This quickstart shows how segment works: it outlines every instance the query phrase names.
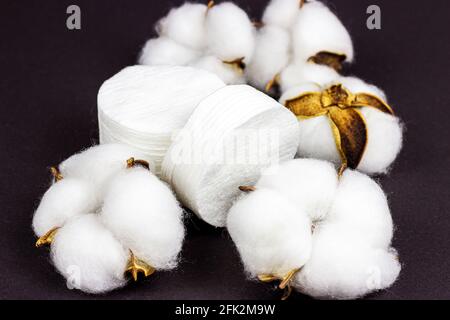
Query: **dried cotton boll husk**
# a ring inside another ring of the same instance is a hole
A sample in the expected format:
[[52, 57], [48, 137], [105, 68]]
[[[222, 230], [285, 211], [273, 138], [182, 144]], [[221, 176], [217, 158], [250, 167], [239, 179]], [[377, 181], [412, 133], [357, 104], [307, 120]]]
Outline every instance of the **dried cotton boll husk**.
[[265, 90], [270, 82], [288, 65], [290, 57], [290, 36], [288, 32], [280, 27], [272, 26], [265, 26], [258, 31], [256, 39], [256, 44], [253, 57], [245, 72], [250, 84], [261, 90]]
[[131, 146], [141, 152], [143, 156], [139, 158], [150, 162], [154, 173], [159, 175], [161, 162], [172, 141], [172, 135], [183, 127], [198, 104], [205, 98], [226, 85], [218, 77], [208, 72], [188, 67], [168, 66], [151, 67], [145, 66], [135, 66], [126, 68], [104, 83], [100, 89], [98, 96], [98, 109], [100, 140], [101, 144], [115, 142]]
[[263, 15], [262, 22], [266, 25], [276, 26], [287, 30], [291, 29], [299, 13], [301, 2], [301, 0], [271, 0], [265, 10]]
[[[294, 54], [296, 61], [305, 62], [319, 53], [323, 52], [338, 55], [347, 62], [352, 62], [354, 57], [352, 40], [348, 32], [339, 19], [322, 3], [318, 1], [312, 1], [304, 4], [300, 11], [292, 28], [292, 37]], [[333, 67], [339, 68], [339, 64]]]
[[147, 41], [142, 50], [139, 59], [139, 64], [153, 66], [165, 65], [169, 66], [178, 65], [187, 65], [199, 57], [202, 53], [186, 47], [166, 37], [161, 37], [159, 38], [151, 39]]
[[260, 175], [262, 169], [276, 163], [292, 159], [298, 147], [298, 123], [292, 113], [269, 97], [255, 89], [245, 85], [228, 86], [216, 92], [201, 102], [189, 120], [182, 132], [178, 135], [164, 159], [162, 176], [174, 189], [182, 203], [211, 225], [221, 227], [225, 225], [227, 213], [233, 202], [240, 193], [238, 186], [255, 183]]
[[156, 28], [160, 36], [165, 36], [184, 46], [190, 47], [199, 50], [204, 49], [206, 42], [205, 21], [208, 8], [205, 4], [186, 3], [179, 7], [171, 9], [168, 15], [159, 21]]
[[82, 216], [73, 218], [61, 228], [57, 232], [51, 246], [51, 257], [54, 264], [58, 271], [67, 279], [68, 283], [73, 287], [88, 293], [99, 294], [124, 286], [127, 281], [124, 274], [129, 256], [129, 252], [120, 243], [103, 225], [96, 214], [88, 214]]
[[184, 236], [184, 227], [182, 221], [182, 210], [169, 187], [146, 169], [137, 167], [120, 173], [112, 182], [105, 197], [101, 215], [104, 224], [126, 248], [130, 249], [136, 257], [157, 270], [171, 269], [177, 266], [177, 258], [181, 248]]
[[242, 59], [245, 64], [249, 63], [252, 57], [255, 45], [255, 28], [246, 13], [241, 8], [230, 2], [226, 2], [214, 6], [208, 10], [206, 17], [207, 51], [221, 60], [225, 62], [231, 62]]
[[245, 84], [246, 80], [244, 75], [243, 70], [239, 69], [235, 66], [230, 64], [223, 63], [221, 60], [214, 56], [206, 56], [197, 60], [190, 64], [192, 67], [204, 70], [212, 73], [219, 77], [224, 83], [231, 85], [241, 84]]
[[239, 252], [246, 270], [253, 279], [264, 274], [276, 275], [281, 278], [293, 270], [300, 269], [310, 258], [312, 242], [311, 223], [309, 217], [281, 194], [270, 189], [258, 188], [257, 190], [244, 196], [230, 209], [227, 220], [227, 228]]

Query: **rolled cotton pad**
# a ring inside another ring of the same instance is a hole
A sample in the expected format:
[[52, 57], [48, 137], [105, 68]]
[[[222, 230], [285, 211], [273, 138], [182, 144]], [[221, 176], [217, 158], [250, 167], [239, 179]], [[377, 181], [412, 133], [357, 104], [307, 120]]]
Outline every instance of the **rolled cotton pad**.
[[164, 160], [162, 176], [174, 189], [181, 201], [201, 218], [214, 226], [221, 227], [225, 225], [227, 213], [233, 202], [240, 193], [238, 186], [255, 183], [260, 175], [262, 169], [276, 163], [294, 158], [298, 144], [298, 122], [291, 112], [271, 98], [251, 87], [244, 85], [228, 86], [214, 93], [200, 103], [183, 130], [176, 138]]
[[184, 227], [182, 221], [182, 210], [169, 187], [146, 169], [138, 167], [121, 172], [112, 182], [105, 197], [101, 214], [102, 220], [107, 227], [124, 246], [132, 251], [135, 256], [157, 270], [174, 268], [177, 264], [177, 258], [181, 248], [184, 235]]
[[129, 252], [123, 247], [110, 231], [107, 230], [99, 220], [98, 216], [94, 214], [89, 214], [71, 219], [68, 223], [58, 230], [51, 245], [51, 257], [54, 264], [57, 269], [67, 280], [70, 285], [85, 292], [99, 294], [124, 286], [127, 282], [124, 276], [129, 256]]
[[207, 72], [188, 67], [162, 67], [135, 66], [126, 68], [104, 83], [100, 89], [98, 96], [98, 113], [100, 137], [100, 143], [119, 142], [133, 147], [145, 154], [143, 158], [151, 163], [153, 172], [159, 174], [161, 162], [171, 142], [173, 134], [183, 127], [197, 105], [208, 96], [225, 85], [218, 77]]

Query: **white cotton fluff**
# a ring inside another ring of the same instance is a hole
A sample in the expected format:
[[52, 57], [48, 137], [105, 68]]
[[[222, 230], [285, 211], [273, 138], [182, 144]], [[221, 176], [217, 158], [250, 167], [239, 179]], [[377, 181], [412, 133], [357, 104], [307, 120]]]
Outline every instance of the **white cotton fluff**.
[[318, 1], [313, 1], [304, 4], [297, 16], [294, 24], [292, 28], [293, 46], [294, 54], [296, 61], [304, 62], [318, 53], [324, 51], [346, 55], [346, 61], [350, 62], [353, 61], [354, 55], [352, 40], [348, 32], [339, 19], [322, 3]]
[[211, 55], [212, 56], [205, 56], [192, 62], [190, 66], [210, 72], [216, 75], [225, 83], [230, 85], [243, 84], [247, 81], [246, 80], [244, 74], [241, 70], [237, 70], [236, 67], [225, 63], [216, 57]]
[[126, 68], [104, 83], [98, 93], [98, 111], [100, 138], [101, 143], [119, 142], [133, 147], [143, 153], [143, 159], [149, 161], [152, 166], [152, 172], [158, 174], [160, 170], [160, 164], [172, 140], [172, 135], [183, 127], [198, 104], [205, 98], [226, 84], [216, 76], [207, 72], [188, 67], [172, 66], [149, 67], [145, 66], [134, 66]]
[[142, 50], [139, 59], [139, 64], [156, 66], [161, 65], [165, 65], [169, 66], [174, 65], [185, 65], [190, 63], [199, 57], [201, 53], [199, 52], [181, 45], [169, 38], [165, 37], [161, 37], [159, 38], [151, 39], [147, 41]]
[[158, 270], [171, 269], [177, 265], [177, 258], [181, 248], [184, 236], [184, 227], [182, 221], [182, 211], [175, 197], [167, 185], [163, 183], [146, 169], [142, 168], [134, 168], [121, 173], [112, 181], [105, 198], [101, 214], [102, 220], [105, 225], [125, 247], [131, 250], [136, 257]]
[[244, 63], [248, 63], [251, 59], [253, 54], [255, 43], [255, 29], [247, 14], [240, 8], [236, 5], [230, 2], [225, 2], [214, 6], [208, 11], [206, 19], [207, 51], [223, 61], [233, 61], [237, 59], [244, 58]]
[[263, 15], [262, 22], [266, 25], [277, 26], [286, 29], [291, 29], [299, 13], [300, 7], [300, 0], [271, 0], [265, 10]]
[[67, 178], [53, 184], [45, 193], [34, 215], [32, 224], [35, 234], [39, 237], [41, 237], [51, 230], [55, 228], [63, 226], [66, 221], [73, 217], [95, 211], [98, 204], [97, 193], [91, 182], [80, 179], [72, 178]]
[[230, 209], [227, 220], [227, 226], [230, 234], [241, 256], [246, 270], [253, 279], [259, 275], [268, 274], [284, 277], [290, 271], [301, 268], [309, 260], [312, 245], [311, 222], [307, 215], [296, 207], [292, 202], [286, 200], [282, 194], [270, 189], [258, 188], [258, 190], [244, 196]]
[[190, 3], [186, 3], [179, 7], [171, 9], [168, 15], [159, 21], [156, 28], [160, 36], [165, 36], [184, 46], [194, 48], [192, 49], [200, 50], [204, 48], [206, 44], [206, 37], [205, 22], [207, 11], [207, 6], [203, 4]]
[[[402, 125], [399, 118], [393, 115], [384, 113], [371, 107], [362, 107], [360, 110], [365, 119], [368, 132], [368, 142], [361, 161], [357, 169], [368, 174], [375, 174], [386, 173], [397, 157], [402, 147], [403, 133]], [[331, 161], [338, 164], [342, 162], [337, 148], [329, 121], [326, 116], [321, 116], [308, 119], [300, 119], [300, 141], [298, 153], [299, 157], [321, 159]], [[386, 96], [382, 90], [357, 78], [351, 77], [340, 77], [334, 83], [340, 83], [354, 94], [361, 93], [367, 93], [375, 95], [386, 101]], [[287, 100], [297, 97], [306, 92], [319, 92], [328, 87], [333, 83], [321, 87], [311, 83], [306, 84], [294, 87], [286, 91], [280, 99], [280, 103], [285, 104]]]
[[290, 36], [288, 32], [280, 27], [272, 26], [265, 26], [259, 30], [256, 39], [256, 46], [252, 60], [245, 71], [250, 84], [261, 90], [265, 90], [267, 84], [279, 74], [288, 65], [290, 57]]
[[294, 115], [274, 100], [253, 88], [245, 85], [228, 86], [216, 92], [201, 102], [189, 120], [182, 132], [178, 135], [164, 159], [162, 176], [174, 189], [182, 203], [193, 211], [202, 219], [214, 226], [221, 227], [225, 225], [227, 213], [233, 202], [239, 194], [238, 186], [255, 183], [261, 173], [261, 169], [278, 162], [293, 159], [298, 145], [298, 123]]
[[110, 231], [107, 230], [99, 220], [98, 214], [88, 214], [82, 216], [73, 218], [61, 228], [57, 232], [51, 246], [51, 254], [52, 260], [56, 268], [67, 280], [70, 285], [85, 292], [97, 294], [106, 292], [123, 286], [127, 283], [124, 274], [129, 256], [129, 252], [123, 247]]

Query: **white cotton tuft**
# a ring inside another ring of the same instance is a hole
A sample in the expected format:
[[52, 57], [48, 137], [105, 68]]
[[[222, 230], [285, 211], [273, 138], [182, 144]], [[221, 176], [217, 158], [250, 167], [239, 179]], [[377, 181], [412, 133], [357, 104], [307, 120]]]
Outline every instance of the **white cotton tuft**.
[[67, 280], [71, 287], [76, 288], [85, 292], [99, 294], [124, 286], [126, 282], [124, 275], [129, 255], [129, 253], [100, 222], [97, 215], [93, 214], [88, 214], [83, 216], [74, 218], [57, 231], [56, 235], [51, 245], [51, 254], [52, 260], [56, 268]]
[[286, 29], [291, 29], [299, 13], [300, 7], [300, 0], [271, 0], [265, 10], [263, 15], [262, 22], [266, 25], [277, 26]]
[[348, 32], [339, 19], [322, 3], [318, 1], [312, 1], [304, 4], [300, 11], [292, 28], [293, 44], [296, 61], [304, 62], [318, 53], [322, 51], [346, 55], [346, 61], [350, 62], [353, 61], [354, 55], [352, 40]]
[[152, 163], [152, 172], [159, 174], [161, 162], [172, 140], [172, 135], [183, 127], [198, 104], [205, 98], [226, 85], [218, 77], [205, 71], [187, 67], [162, 67], [135, 66], [126, 68], [104, 83], [98, 93], [98, 109], [100, 140], [102, 144], [106, 143], [117, 142], [131, 146], [143, 153], [143, 159]]
[[89, 213], [95, 211], [98, 205], [97, 192], [90, 182], [84, 180], [72, 178], [66, 178], [52, 185], [44, 195], [34, 215], [32, 224], [35, 234], [39, 237], [41, 237], [51, 230], [55, 228], [63, 226], [66, 221], [73, 217]]
[[310, 220], [306, 214], [277, 192], [269, 189], [258, 188], [258, 190], [246, 195], [241, 199], [230, 209], [227, 220], [227, 228], [240, 254], [247, 272], [255, 279], [258, 275], [270, 274], [282, 277], [291, 271], [301, 268], [308, 260], [310, 256], [312, 243], [311, 224]]
[[177, 264], [177, 258], [181, 248], [184, 235], [184, 227], [182, 221], [182, 211], [175, 197], [167, 185], [163, 183], [146, 169], [142, 168], [135, 168], [123, 172], [115, 178], [109, 187], [101, 214], [102, 220], [106, 226], [125, 247], [131, 250], [136, 257], [158, 270], [175, 268]]
[[290, 57], [290, 34], [285, 30], [275, 26], [265, 26], [257, 32], [256, 45], [253, 57], [250, 63], [245, 70], [249, 82], [260, 90], [264, 90], [267, 84], [273, 79], [288, 65]]
[[165, 66], [186, 65], [196, 59], [200, 56], [200, 52], [194, 50], [186, 47], [166, 37], [161, 37], [159, 38], [151, 39], [147, 41], [142, 50], [139, 59], [139, 64], [151, 66]]
[[223, 61], [235, 61], [233, 60], [244, 58], [244, 63], [248, 63], [251, 59], [253, 54], [255, 43], [255, 29], [247, 14], [240, 8], [236, 5], [230, 2], [226, 2], [216, 5], [209, 9], [206, 18], [206, 28], [208, 52]]
[[205, 24], [205, 20], [207, 12], [207, 6], [203, 4], [190, 3], [186, 3], [179, 7], [171, 9], [168, 15], [159, 21], [156, 28], [159, 35], [167, 37], [184, 46], [190, 47], [198, 50], [203, 49], [206, 43]]
[[239, 194], [238, 186], [255, 183], [263, 168], [275, 163], [292, 159], [298, 147], [298, 123], [294, 115], [274, 100], [253, 88], [245, 85], [239, 86], [228, 86], [216, 92], [201, 102], [189, 120], [182, 132], [178, 135], [164, 159], [162, 176], [174, 189], [181, 201], [201, 218], [214, 226], [221, 227], [225, 225], [227, 212]]
[[190, 66], [210, 72], [215, 75], [219, 77], [222, 81], [228, 85], [245, 84], [246, 80], [244, 76], [243, 71], [234, 66], [225, 63], [216, 57], [214, 56], [205, 56], [191, 63]]

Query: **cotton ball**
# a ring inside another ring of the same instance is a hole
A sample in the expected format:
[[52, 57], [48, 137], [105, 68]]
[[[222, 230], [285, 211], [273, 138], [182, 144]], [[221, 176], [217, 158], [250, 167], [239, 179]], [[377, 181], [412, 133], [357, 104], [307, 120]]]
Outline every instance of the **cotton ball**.
[[206, 30], [208, 51], [221, 60], [229, 62], [239, 59], [244, 58], [243, 62], [248, 64], [253, 54], [255, 43], [255, 29], [247, 14], [241, 8], [230, 2], [226, 2], [213, 6], [208, 12], [206, 18]]
[[214, 226], [223, 227], [226, 222], [226, 214], [234, 201], [240, 194], [238, 187], [242, 185], [250, 185], [256, 182], [262, 170], [272, 164], [292, 159], [298, 147], [298, 121], [288, 110], [266, 95], [255, 89], [245, 85], [228, 86], [214, 93], [200, 103], [183, 130], [176, 138], [169, 150], [163, 162], [162, 176], [174, 189], [180, 200], [203, 220]]
[[59, 229], [51, 245], [51, 256], [54, 264], [57, 269], [67, 280], [72, 286], [83, 291], [96, 294], [106, 292], [123, 286], [127, 283], [123, 273], [126, 269], [129, 253], [100, 222], [97, 215], [93, 214], [88, 214], [82, 216], [73, 218], [69, 222]]
[[342, 54], [346, 56], [346, 61], [351, 62], [354, 56], [353, 46], [351, 38], [348, 32], [339, 19], [322, 3], [317, 1], [313, 1], [304, 4], [299, 13], [293, 26], [292, 32], [293, 38], [294, 54], [297, 61], [306, 61], [320, 52], [328, 52], [338, 54]]
[[107, 227], [124, 246], [132, 251], [134, 255], [156, 269], [170, 269], [175, 267], [177, 263], [177, 258], [181, 248], [184, 235], [184, 229], [182, 221], [182, 211], [170, 189], [147, 170], [143, 168], [135, 168], [123, 172], [116, 177], [111, 184], [105, 197], [104, 204], [101, 214], [102, 220]]
[[264, 172], [256, 185], [256, 189], [263, 188], [270, 188], [276, 190], [305, 211], [313, 222], [325, 219], [333, 203], [338, 187], [338, 176], [335, 168], [331, 163], [319, 160], [305, 159], [297, 159], [280, 164], [277, 168], [270, 168]]
[[151, 39], [147, 41], [142, 50], [139, 59], [139, 64], [152, 66], [165, 65], [171, 66], [176, 65], [186, 65], [188, 64], [200, 56], [200, 52], [194, 50], [186, 47], [166, 37], [161, 37], [159, 38]]
[[396, 252], [392, 249], [375, 249], [369, 246], [361, 239], [349, 237], [339, 229], [335, 229], [329, 225], [316, 228], [313, 237], [313, 244], [311, 257], [308, 262], [296, 276], [293, 286], [303, 293], [316, 298], [355, 299], [376, 291], [388, 288], [394, 283], [400, 272], [401, 267]]
[[339, 74], [333, 69], [326, 66], [316, 64], [306, 62], [308, 63], [295, 63], [288, 66], [281, 72], [279, 80], [280, 87], [282, 92], [284, 93], [293, 88], [310, 83], [313, 83], [317, 85], [322, 86], [333, 82], [340, 78]]
[[249, 82], [260, 90], [264, 90], [270, 81], [274, 79], [283, 69], [288, 64], [290, 57], [290, 34], [285, 30], [275, 26], [265, 26], [258, 31], [254, 53], [252, 60], [245, 70]]
[[92, 184], [84, 180], [72, 178], [68, 178], [57, 182], [50, 187], [44, 195], [34, 215], [32, 225], [35, 233], [38, 237], [42, 237], [48, 232], [56, 228], [63, 226], [66, 221], [73, 217], [95, 211], [98, 203], [97, 194]]
[[290, 29], [293, 25], [299, 13], [300, 7], [300, 0], [271, 0], [265, 10], [263, 15], [262, 22], [266, 25], [271, 25], [280, 27], [286, 29]]
[[158, 34], [172, 39], [181, 45], [193, 48], [199, 50], [204, 48], [206, 42], [205, 27], [205, 21], [207, 10], [207, 6], [202, 4], [186, 3], [177, 8], [173, 8], [165, 18], [161, 19], [157, 26]]
[[214, 56], [205, 56], [191, 63], [192, 67], [204, 70], [212, 73], [219, 77], [223, 82], [229, 85], [244, 84], [246, 81], [242, 70], [232, 65], [225, 63], [216, 57]]
[[275, 191], [267, 189], [258, 189], [236, 202], [229, 212], [227, 220], [227, 228], [240, 254], [247, 272], [253, 277], [265, 274], [275, 275], [282, 277], [291, 271], [301, 268], [309, 258], [311, 251], [312, 238], [311, 231], [311, 222], [305, 213], [297, 209], [294, 204], [286, 200], [282, 195]]

